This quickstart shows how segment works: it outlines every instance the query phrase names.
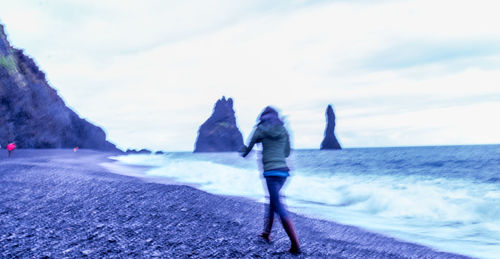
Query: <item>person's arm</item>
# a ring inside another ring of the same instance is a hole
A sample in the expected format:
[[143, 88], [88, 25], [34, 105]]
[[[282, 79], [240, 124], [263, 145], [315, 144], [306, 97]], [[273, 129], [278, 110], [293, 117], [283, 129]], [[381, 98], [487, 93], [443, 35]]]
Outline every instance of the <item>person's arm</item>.
[[241, 155], [243, 156], [241, 157], [246, 157], [250, 152], [255, 144], [256, 143], [260, 142], [260, 132], [259, 128], [256, 128], [253, 133], [250, 143], [249, 142], [248, 147], [245, 147], [245, 148]]
[[288, 157], [290, 154], [291, 149], [290, 144], [289, 136], [287, 132], [286, 137], [285, 152], [285, 157]]

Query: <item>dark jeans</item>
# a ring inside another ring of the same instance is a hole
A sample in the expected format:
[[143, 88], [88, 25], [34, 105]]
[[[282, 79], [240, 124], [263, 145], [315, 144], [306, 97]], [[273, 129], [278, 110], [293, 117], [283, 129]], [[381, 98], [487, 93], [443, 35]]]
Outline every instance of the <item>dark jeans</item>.
[[288, 218], [288, 214], [285, 208], [280, 199], [280, 191], [286, 180], [286, 177], [270, 176], [265, 177], [267, 185], [270, 198], [270, 202], [267, 217], [265, 221], [265, 232], [270, 233], [272, 228], [272, 226], [274, 219], [274, 213], [277, 213], [280, 217], [281, 221]]

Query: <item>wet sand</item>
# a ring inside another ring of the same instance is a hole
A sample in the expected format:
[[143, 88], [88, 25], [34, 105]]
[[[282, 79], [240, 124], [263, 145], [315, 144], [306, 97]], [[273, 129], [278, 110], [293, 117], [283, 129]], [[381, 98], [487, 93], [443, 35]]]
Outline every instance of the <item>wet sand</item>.
[[[247, 257], [308, 258], [468, 258], [464, 256], [436, 251], [428, 247], [401, 241], [353, 227], [291, 214], [304, 252], [297, 257], [288, 253], [289, 240], [276, 218], [270, 245], [257, 237], [262, 228], [265, 205], [242, 198], [214, 195], [183, 185], [156, 183], [132, 176], [147, 168], [125, 166], [117, 164], [106, 158], [114, 154], [88, 150], [80, 150], [75, 153], [71, 150], [15, 150], [12, 158], [7, 158], [6, 150], [2, 149], [0, 155], [0, 258], [44, 258], [104, 257], [108, 258], [141, 257], [180, 258], [243, 258]], [[122, 170], [124, 174], [115, 174], [116, 170]]]

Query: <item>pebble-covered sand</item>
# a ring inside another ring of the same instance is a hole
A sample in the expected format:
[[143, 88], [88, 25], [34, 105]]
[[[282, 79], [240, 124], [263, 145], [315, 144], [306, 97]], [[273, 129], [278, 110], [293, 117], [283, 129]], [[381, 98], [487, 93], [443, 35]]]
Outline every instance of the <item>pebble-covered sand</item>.
[[272, 242], [268, 244], [257, 237], [263, 226], [264, 205], [246, 199], [213, 195], [187, 186], [146, 182], [138, 178], [111, 173], [99, 164], [107, 162], [108, 153], [86, 150], [15, 150], [10, 159], [3, 148], [0, 152], [0, 258], [73, 258], [78, 257], [103, 258], [246, 258], [250, 257], [303, 258], [466, 258], [459, 255], [439, 252], [426, 247], [371, 233], [354, 227], [292, 215], [302, 247], [303, 253], [297, 257], [288, 253], [289, 241], [277, 218], [271, 236]]

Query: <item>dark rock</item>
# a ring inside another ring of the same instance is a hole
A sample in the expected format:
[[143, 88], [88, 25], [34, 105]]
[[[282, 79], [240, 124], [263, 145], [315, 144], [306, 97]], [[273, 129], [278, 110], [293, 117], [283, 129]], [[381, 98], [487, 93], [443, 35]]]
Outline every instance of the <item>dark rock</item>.
[[67, 107], [62, 99], [58, 96], [57, 91], [50, 87], [43, 72], [39, 69], [34, 60], [24, 54], [23, 50], [13, 48], [9, 43], [3, 29], [3, 25], [0, 24], [0, 145], [4, 146], [10, 142], [15, 142], [19, 148], [70, 148], [74, 147], [117, 151], [116, 146], [107, 141], [105, 132], [100, 128], [79, 117], [76, 113]]
[[162, 151], [157, 151], [156, 150], [155, 155], [162, 155], [165, 153]]
[[335, 115], [333, 109], [331, 105], [328, 105], [326, 112], [326, 119], [327, 125], [325, 131], [325, 135], [324, 139], [321, 144], [321, 150], [336, 149], [341, 149], [341, 147], [336, 137], [334, 132], [335, 128]]
[[150, 154], [153, 152], [147, 149], [135, 150], [137, 149], [127, 149], [125, 153], [128, 154]]
[[0, 24], [0, 55], [3, 57], [9, 55], [10, 53], [11, 46], [10, 45], [6, 38], [4, 30], [3, 25]]
[[138, 151], [138, 154], [150, 154], [153, 152], [147, 149], [142, 149]]
[[214, 107], [213, 112], [209, 119], [201, 125], [198, 131], [198, 137], [195, 144], [195, 148], [194, 152], [227, 152], [238, 151], [243, 145], [243, 137], [236, 124], [235, 113], [233, 109], [233, 100], [230, 98], [226, 99], [223, 95], [223, 98], [217, 101]]

